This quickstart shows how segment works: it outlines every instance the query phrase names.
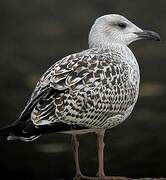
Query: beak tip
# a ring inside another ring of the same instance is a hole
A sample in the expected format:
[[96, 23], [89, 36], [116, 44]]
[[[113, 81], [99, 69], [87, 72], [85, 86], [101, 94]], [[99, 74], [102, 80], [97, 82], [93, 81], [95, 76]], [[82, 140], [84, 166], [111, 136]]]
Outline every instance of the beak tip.
[[156, 41], [161, 42], [161, 37], [159, 36], [156, 40]]
[[153, 40], [157, 41], [161, 41], [161, 38], [159, 34], [153, 31], [145, 30], [141, 31], [143, 32], [136, 33], [140, 38], [145, 39]]
[[160, 42], [161, 40], [161, 38], [159, 34], [155, 32], [153, 32], [152, 35], [152, 40], [154, 40]]

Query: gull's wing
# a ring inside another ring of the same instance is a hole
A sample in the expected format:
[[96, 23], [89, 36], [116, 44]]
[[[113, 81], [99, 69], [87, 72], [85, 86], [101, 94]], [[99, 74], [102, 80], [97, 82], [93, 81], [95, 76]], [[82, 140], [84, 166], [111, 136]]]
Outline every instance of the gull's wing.
[[[46, 110], [49, 112], [49, 109], [54, 106], [53, 103], [49, 102], [52, 100], [53, 102], [54, 98], [58, 99], [57, 95], [58, 96], [60, 96], [67, 91], [68, 91], [75, 85], [79, 82], [86, 76], [92, 72], [88, 68], [87, 64], [88, 58], [92, 57], [89, 55], [82, 55], [82, 53], [77, 53], [68, 56], [64, 58], [57, 62], [46, 71], [38, 82], [34, 91], [32, 95], [25, 108], [21, 114], [19, 118], [19, 120], [26, 120], [26, 118], [32, 111], [36, 105], [37, 104], [42, 106], [43, 111]], [[44, 108], [49, 105], [48, 109], [44, 109]]]
[[[107, 53], [93, 53], [86, 51], [86, 53], [78, 53], [70, 55], [57, 62], [51, 67], [46, 71], [39, 81], [27, 105], [21, 115], [18, 121], [27, 121], [28, 118], [36, 125], [46, 125], [51, 124], [57, 122], [64, 122], [68, 124], [73, 124], [82, 125], [81, 121], [77, 121], [76, 116], [84, 110], [85, 113], [88, 109], [88, 106], [99, 106], [94, 102], [100, 100], [100, 95], [103, 87], [107, 84], [109, 92], [113, 94], [114, 90], [113, 87], [118, 81], [122, 83], [128, 78], [128, 66], [121, 62], [114, 59], [111, 54]], [[117, 97], [110, 94], [108, 97], [113, 99], [112, 100], [105, 97], [108, 105], [111, 103], [110, 100], [115, 102]], [[64, 115], [68, 110], [70, 114], [67, 121], [64, 116]], [[88, 98], [88, 93], [91, 93], [91, 98]], [[114, 111], [118, 109], [112, 110], [112, 115], [114, 115]], [[96, 94], [92, 95], [96, 89], [97, 88]], [[96, 98], [96, 100], [90, 99], [92, 98]], [[98, 86], [102, 86], [99, 89]]]
[[[40, 134], [55, 131], [55, 132], [76, 129], [80, 129], [87, 128], [80, 125], [69, 125], [65, 123], [58, 121], [59, 117], [58, 116], [59, 107], [58, 106], [60, 103], [61, 97], [77, 84], [86, 76], [92, 72], [88, 68], [86, 63], [91, 56], [87, 53], [85, 56], [81, 53], [77, 53], [65, 57], [53, 65], [46, 71], [38, 82], [35, 89], [30, 98], [26, 106], [22, 112], [20, 116], [13, 124], [10, 128], [8, 139], [13, 139], [18, 138], [25, 141], [35, 140]], [[53, 117], [54, 123], [51, 121], [51, 117]], [[51, 122], [51, 126], [50, 125]]]

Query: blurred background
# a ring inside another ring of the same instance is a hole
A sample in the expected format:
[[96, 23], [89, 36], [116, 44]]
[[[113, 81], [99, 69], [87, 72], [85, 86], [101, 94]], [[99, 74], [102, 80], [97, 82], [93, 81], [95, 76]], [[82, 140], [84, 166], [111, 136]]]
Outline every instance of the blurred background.
[[[48, 67], [58, 60], [67, 55], [88, 48], [87, 39], [90, 28], [96, 18], [102, 15], [111, 13], [122, 14], [140, 27], [159, 32], [162, 38], [162, 43], [150, 41], [139, 41], [129, 46], [135, 54], [139, 63], [141, 71], [141, 85], [140, 96], [133, 113], [126, 121], [117, 127], [107, 131], [105, 138], [106, 145], [105, 154], [105, 162], [106, 174], [110, 174], [115, 176], [142, 177], [166, 177], [166, 69], [166, 45], [165, 41], [166, 31], [166, 26], [165, 22], [166, 16], [166, 1], [160, 0], [155, 1], [149, 0], [90, 0], [16, 0], [12, 1], [8, 0], [0, 0], [0, 68], [0, 111], [1, 115], [0, 122], [0, 127], [12, 123], [20, 114], [32, 92], [38, 79]], [[0, 140], [0, 167], [1, 177], [6, 180], [10, 179], [25, 180], [43, 180], [72, 179], [75, 173], [74, 161], [72, 152], [70, 136], [54, 133], [42, 137], [36, 141], [28, 143], [17, 141], [10, 141]], [[97, 171], [97, 165], [96, 138], [94, 134], [88, 134], [79, 137], [80, 141], [80, 155], [82, 171], [86, 174], [95, 175]]]

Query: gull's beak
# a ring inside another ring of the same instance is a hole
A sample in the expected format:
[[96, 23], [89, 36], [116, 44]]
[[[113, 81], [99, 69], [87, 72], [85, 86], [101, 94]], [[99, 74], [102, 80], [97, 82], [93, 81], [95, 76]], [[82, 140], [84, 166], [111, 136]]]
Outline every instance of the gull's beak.
[[157, 33], [153, 31], [145, 30], [144, 30], [140, 32], [136, 32], [134, 33], [139, 36], [137, 37], [141, 39], [153, 40], [157, 41], [161, 41], [160, 35]]

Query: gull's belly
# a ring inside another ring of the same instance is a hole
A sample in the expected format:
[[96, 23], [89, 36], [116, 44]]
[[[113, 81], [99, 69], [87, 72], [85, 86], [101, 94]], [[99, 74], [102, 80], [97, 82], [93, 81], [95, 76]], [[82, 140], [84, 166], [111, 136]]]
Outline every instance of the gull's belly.
[[139, 72], [139, 68], [136, 60], [133, 54], [129, 50], [128, 57], [128, 62], [126, 59], [120, 61], [107, 59], [107, 60], [99, 61], [97, 66], [89, 76], [86, 76], [80, 84], [74, 87], [74, 91], [71, 90], [67, 96], [67, 100], [65, 104], [64, 116], [65, 122], [72, 124], [77, 124], [82, 125], [89, 128], [103, 128], [107, 129], [117, 125], [125, 120], [129, 116], [132, 111], [137, 100], [139, 89], [139, 79], [140, 81]]
[[73, 124], [79, 124], [85, 126], [89, 128], [110, 128], [117, 125], [126, 119], [130, 114], [136, 102], [138, 94], [138, 85], [136, 84], [132, 84], [134, 83], [129, 80], [124, 83], [118, 83], [113, 85], [107, 84], [101, 84], [103, 85], [97, 87], [92, 90], [87, 91], [83, 91], [72, 95], [72, 97], [70, 101], [66, 107], [65, 116], [65, 121], [70, 123]]

